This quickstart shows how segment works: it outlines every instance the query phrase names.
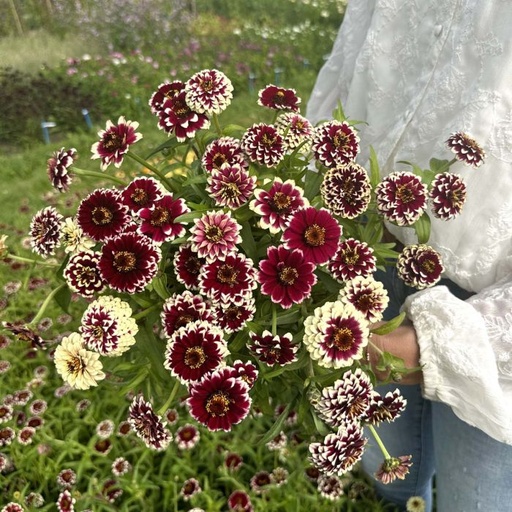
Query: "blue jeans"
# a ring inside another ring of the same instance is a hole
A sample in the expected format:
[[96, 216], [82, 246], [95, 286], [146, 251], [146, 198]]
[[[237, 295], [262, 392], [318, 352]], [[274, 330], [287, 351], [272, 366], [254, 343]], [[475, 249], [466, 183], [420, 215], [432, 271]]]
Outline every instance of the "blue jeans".
[[[458, 419], [449, 407], [439, 402], [432, 402], [423, 398], [420, 386], [401, 386], [393, 385], [379, 386], [379, 392], [384, 393], [399, 387], [408, 402], [406, 409], [400, 418], [389, 424], [383, 423], [377, 430], [391, 456], [412, 455], [413, 464], [404, 480], [399, 480], [387, 485], [376, 482], [377, 493], [387, 501], [397, 505], [400, 511], [406, 511], [406, 501], [413, 496], [421, 496], [427, 503], [426, 512], [433, 510], [434, 502], [432, 489], [435, 477], [435, 504], [438, 512], [501, 512], [512, 511], [512, 447], [494, 440], [481, 431]], [[397, 314], [407, 295], [416, 291], [407, 287], [393, 275], [394, 271], [390, 270], [382, 279], [390, 296], [389, 319]], [[363, 469], [372, 476], [383, 461], [382, 452], [370, 437], [362, 462]], [[446, 281], [441, 283], [447, 285], [455, 295], [462, 299], [469, 297], [469, 293]]]

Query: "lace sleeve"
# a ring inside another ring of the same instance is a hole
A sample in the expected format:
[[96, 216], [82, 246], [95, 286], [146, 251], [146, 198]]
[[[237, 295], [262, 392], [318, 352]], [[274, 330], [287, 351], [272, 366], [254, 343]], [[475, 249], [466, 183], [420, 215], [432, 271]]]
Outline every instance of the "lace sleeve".
[[512, 315], [512, 283], [508, 281], [476, 295], [467, 301], [462, 301], [453, 296], [445, 286], [439, 286], [416, 293], [407, 299], [404, 308], [416, 329], [420, 348], [424, 379], [424, 393], [427, 398], [448, 404], [462, 420], [482, 430], [497, 440], [512, 444], [512, 381], [510, 358]]

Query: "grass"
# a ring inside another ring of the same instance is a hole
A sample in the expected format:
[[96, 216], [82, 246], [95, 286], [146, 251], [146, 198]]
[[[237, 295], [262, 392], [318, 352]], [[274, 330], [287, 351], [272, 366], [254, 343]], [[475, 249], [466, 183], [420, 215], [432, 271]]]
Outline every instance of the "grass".
[[36, 72], [44, 66], [52, 67], [58, 64], [64, 59], [72, 57], [79, 57], [86, 53], [94, 53], [97, 49], [93, 42], [85, 40], [72, 34], [61, 37], [51, 34], [44, 30], [36, 30], [28, 33], [22, 37], [12, 36], [8, 36], [0, 39], [0, 67], [12, 67], [27, 72]]

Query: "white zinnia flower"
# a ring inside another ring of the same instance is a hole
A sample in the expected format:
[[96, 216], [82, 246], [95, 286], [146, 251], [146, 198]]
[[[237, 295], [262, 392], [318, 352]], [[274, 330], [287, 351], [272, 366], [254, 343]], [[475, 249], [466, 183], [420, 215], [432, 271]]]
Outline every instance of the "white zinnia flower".
[[61, 343], [56, 349], [54, 359], [57, 371], [61, 376], [65, 382], [75, 389], [82, 389], [84, 390], [97, 385], [97, 381], [101, 380], [105, 378], [105, 374], [102, 370], [102, 364], [99, 359], [99, 354], [89, 351], [84, 348], [84, 343], [82, 337], [77, 333], [71, 333], [68, 337], [64, 337]]
[[95, 242], [84, 234], [82, 229], [74, 218], [68, 217], [62, 222], [60, 230], [61, 232], [60, 236], [61, 242], [65, 247], [65, 253], [77, 253], [81, 251], [86, 251], [92, 248], [95, 244]]

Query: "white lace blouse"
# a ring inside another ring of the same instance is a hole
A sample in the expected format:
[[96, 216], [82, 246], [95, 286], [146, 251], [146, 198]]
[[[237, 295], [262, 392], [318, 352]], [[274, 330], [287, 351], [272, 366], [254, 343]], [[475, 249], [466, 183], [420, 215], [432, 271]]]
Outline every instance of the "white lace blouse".
[[[468, 198], [461, 215], [450, 222], [432, 219], [432, 232], [429, 243], [442, 254], [446, 277], [476, 294], [466, 302], [457, 299], [441, 286], [417, 292], [404, 305], [417, 330], [424, 370], [424, 394], [428, 398], [449, 404], [460, 418], [499, 440], [512, 445], [512, 31], [512, 10], [509, 0], [351, 0], [331, 54], [319, 75], [308, 105], [307, 116], [314, 122], [330, 118], [338, 100], [342, 101], [346, 115], [352, 119], [366, 121], [368, 125], [361, 125], [361, 164], [366, 163], [369, 145], [375, 148], [383, 173], [405, 168], [397, 161], [406, 160], [427, 167], [430, 157], [452, 159], [443, 142], [452, 132], [463, 131], [471, 135], [486, 151], [485, 163], [476, 170], [458, 163], [450, 169], [463, 176], [468, 188]], [[395, 228], [393, 233], [406, 244], [416, 242], [411, 228]]]

